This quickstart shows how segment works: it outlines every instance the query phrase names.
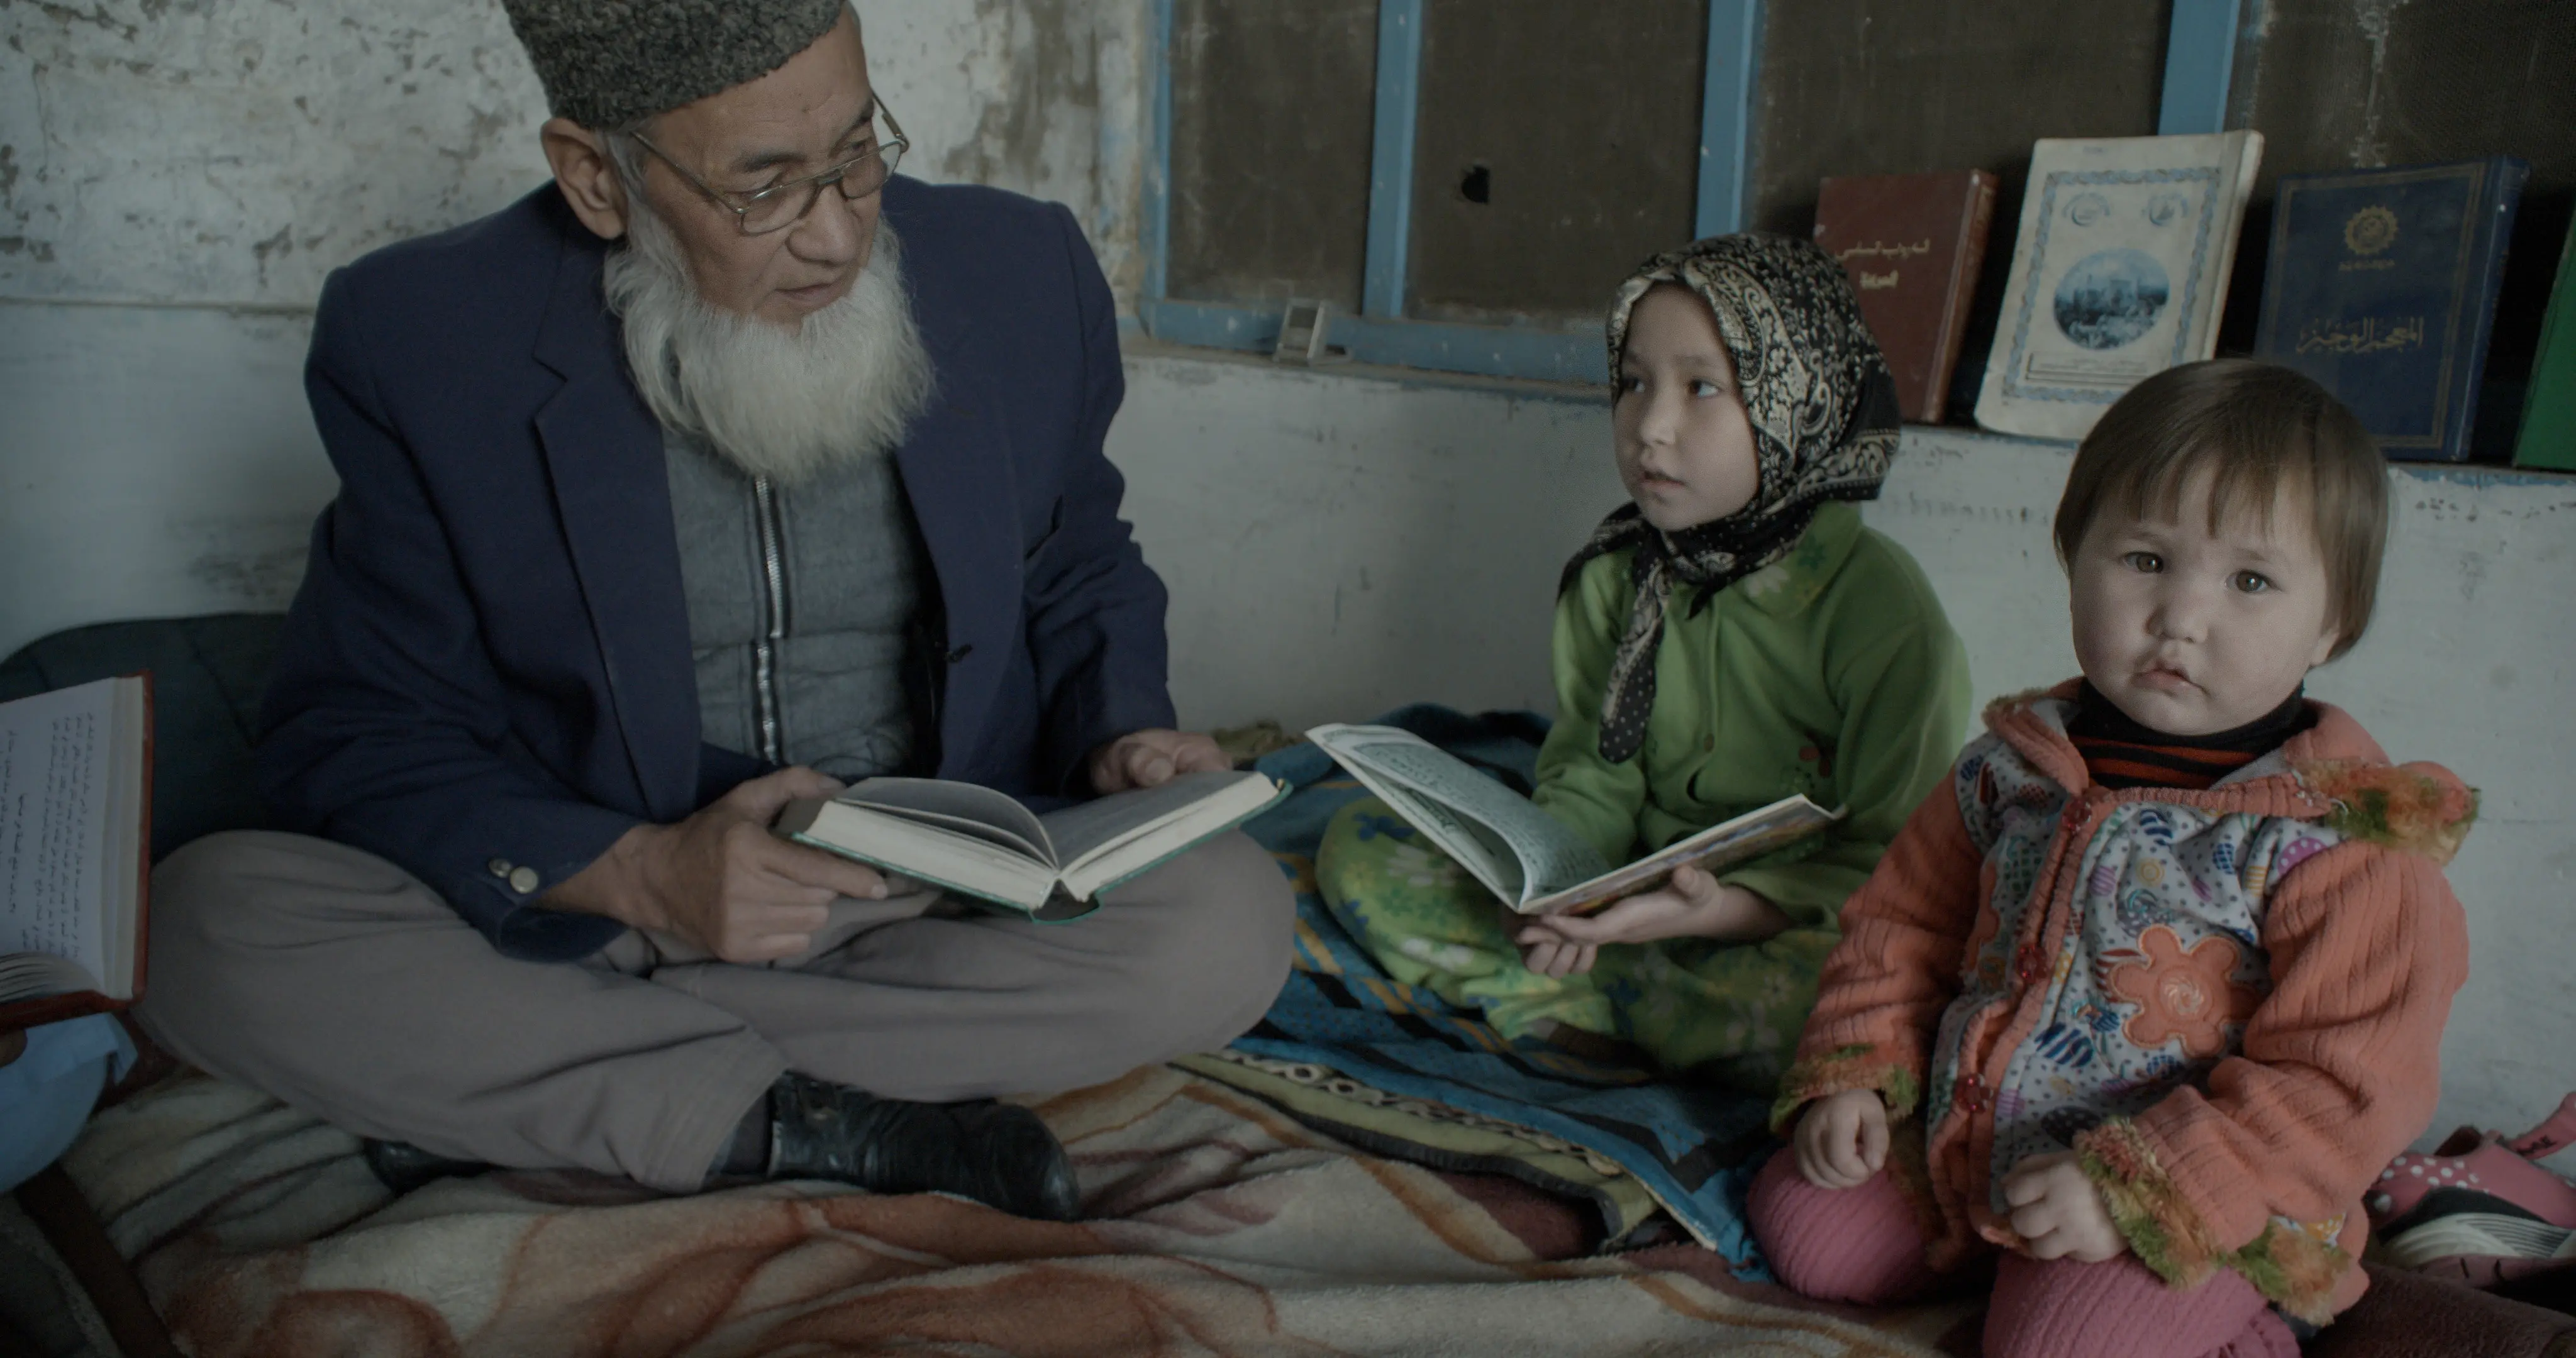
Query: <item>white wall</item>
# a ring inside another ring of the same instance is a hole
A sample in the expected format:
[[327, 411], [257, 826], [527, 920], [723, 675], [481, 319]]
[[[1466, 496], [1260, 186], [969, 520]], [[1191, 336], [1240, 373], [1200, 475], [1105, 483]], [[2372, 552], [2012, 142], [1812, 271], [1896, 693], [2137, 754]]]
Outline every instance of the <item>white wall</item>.
[[[333, 488], [298, 387], [310, 302], [325, 270], [376, 244], [488, 213], [536, 182], [539, 94], [494, 0], [88, 0], [81, 6], [0, 5], [0, 654], [50, 630], [93, 620], [283, 605], [297, 575], [305, 525]], [[1597, 398], [1508, 384], [1401, 381], [1159, 351], [1140, 343], [1129, 357], [1130, 401], [1111, 437], [1147, 553], [1173, 587], [1174, 693], [1192, 722], [1352, 718], [1423, 697], [1463, 707], [1546, 706], [1546, 613], [1560, 561], [1616, 496]], [[2399, 758], [2439, 758], [2486, 791], [2485, 819], [2450, 874], [2471, 915], [2474, 978], [2455, 1012], [2441, 1119], [2519, 1126], [2576, 1079], [2559, 1033], [2576, 1026], [2576, 985], [2566, 965], [2576, 835], [2568, 713], [2576, 690], [2576, 480], [2408, 470], [2378, 626], [2353, 656], [2319, 674], [2316, 692], [2352, 707]], [[876, 77], [918, 147], [908, 172], [1002, 184], [1069, 202], [1127, 297], [1141, 273], [1134, 213], [1142, 122], [1141, 0], [862, 0]], [[1869, 517], [1923, 560], [1969, 644], [1981, 694], [2029, 688], [2070, 672], [2062, 589], [2045, 530], [2068, 454], [2065, 448], [1918, 429]]]

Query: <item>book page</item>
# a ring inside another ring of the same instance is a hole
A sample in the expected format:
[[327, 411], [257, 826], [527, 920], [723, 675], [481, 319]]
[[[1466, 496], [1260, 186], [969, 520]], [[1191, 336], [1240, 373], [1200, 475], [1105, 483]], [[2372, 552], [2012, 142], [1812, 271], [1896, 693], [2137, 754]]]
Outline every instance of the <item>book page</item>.
[[107, 949], [100, 907], [105, 885], [102, 875], [112, 780], [110, 726], [115, 680], [106, 680], [0, 705], [0, 952], [41, 952], [74, 961], [95, 980], [107, 974]]
[[957, 820], [955, 827], [939, 822], [956, 819], [918, 811], [899, 813], [843, 799], [809, 798], [789, 803], [772, 831], [794, 842], [859, 861], [913, 881], [1027, 911], [1041, 908], [1056, 885], [1055, 870], [999, 837], [1002, 833], [977, 821]]
[[1386, 727], [1330, 725], [1310, 730], [1307, 735], [1384, 797], [1387, 783], [1449, 812], [1445, 826], [1414, 819], [1416, 810], [1389, 796], [1389, 802], [1474, 872], [1475, 868], [1454, 842], [1463, 829], [1455, 821], [1473, 822], [1471, 834], [1517, 859], [1516, 884], [1476, 874], [1517, 910], [1530, 898], [1555, 893], [1601, 875], [1609, 868], [1592, 846], [1527, 800], [1467, 763], [1406, 732]]
[[1241, 824], [1282, 799], [1288, 793], [1285, 785], [1255, 771], [1217, 771], [1183, 775], [1157, 788], [1117, 794], [1047, 814], [1043, 819], [1068, 860], [1061, 874], [1067, 892], [1083, 901], [1151, 870], [1216, 835]]
[[1691, 835], [1624, 867], [1555, 894], [1528, 903], [1531, 913], [1586, 912], [1632, 895], [1660, 888], [1680, 866], [1695, 866], [1712, 873], [1752, 859], [1817, 832], [1843, 815], [1841, 811], [1825, 811], [1802, 796], [1792, 796]]
[[1269, 780], [1256, 772], [1206, 771], [1178, 775], [1157, 787], [1119, 792], [1050, 812], [1039, 818], [1064, 864], [1070, 865], [1103, 848], [1131, 836], [1144, 834], [1183, 817], [1193, 806], [1250, 780], [1267, 784]]
[[880, 777], [865, 779], [847, 789], [833, 800], [978, 838], [1053, 869], [1062, 861], [1043, 821], [1009, 795], [979, 785], [936, 779]]

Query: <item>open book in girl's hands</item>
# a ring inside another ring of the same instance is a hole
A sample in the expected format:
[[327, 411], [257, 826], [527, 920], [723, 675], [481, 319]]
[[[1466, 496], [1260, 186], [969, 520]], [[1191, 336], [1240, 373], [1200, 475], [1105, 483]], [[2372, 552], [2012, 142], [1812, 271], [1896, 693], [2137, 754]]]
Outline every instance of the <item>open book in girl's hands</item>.
[[1259, 813], [1286, 795], [1286, 786], [1255, 772], [1202, 772], [1180, 775], [1156, 787], [1117, 793], [1039, 816], [1005, 793], [972, 784], [942, 780], [888, 777], [865, 779], [832, 798], [806, 798], [788, 804], [773, 828], [782, 837], [1050, 922], [1077, 918], [1096, 907], [1098, 895], [1143, 874]]
[[1522, 914], [1589, 913], [1619, 899], [1661, 887], [1683, 865], [1715, 872], [1802, 839], [1841, 817], [1797, 794], [1709, 828], [1623, 867], [1610, 867], [1593, 847], [1537, 806], [1465, 762], [1405, 731], [1382, 726], [1327, 724], [1305, 734], [1512, 909]]

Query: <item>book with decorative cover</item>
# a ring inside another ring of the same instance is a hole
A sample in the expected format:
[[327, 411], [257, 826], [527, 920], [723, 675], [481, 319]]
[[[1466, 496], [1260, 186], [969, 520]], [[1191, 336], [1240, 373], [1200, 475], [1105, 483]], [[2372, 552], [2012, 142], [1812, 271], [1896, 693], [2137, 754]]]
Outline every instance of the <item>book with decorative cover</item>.
[[2515, 466], [2576, 472], [2576, 227], [2571, 227], [2561, 251], [2555, 282], [2531, 372], [2515, 458]]
[[2462, 460], [2468, 457], [2477, 400], [2512, 221], [2529, 165], [2501, 156], [2471, 162], [2284, 176], [2279, 182], [2255, 356], [2303, 371], [2337, 393], [2392, 458]]
[[103, 680], [0, 703], [0, 1029], [20, 1028], [129, 1006], [142, 994], [146, 945], [152, 762], [152, 699], [148, 675]]
[[1814, 233], [1818, 245], [1841, 261], [1852, 281], [1865, 319], [1884, 352], [1895, 381], [1902, 417], [1909, 422], [1936, 423], [1943, 419], [1947, 394], [1981, 267], [1996, 191], [1997, 177], [1981, 169], [1896, 175], [1828, 177], [1821, 182]]
[[2261, 156], [2261, 134], [2237, 131], [2207, 135], [2036, 141], [2003, 308], [1976, 409], [1977, 422], [1993, 430], [2048, 438], [2081, 439], [2111, 403], [2139, 381], [2169, 367], [2212, 357], [2244, 208]]

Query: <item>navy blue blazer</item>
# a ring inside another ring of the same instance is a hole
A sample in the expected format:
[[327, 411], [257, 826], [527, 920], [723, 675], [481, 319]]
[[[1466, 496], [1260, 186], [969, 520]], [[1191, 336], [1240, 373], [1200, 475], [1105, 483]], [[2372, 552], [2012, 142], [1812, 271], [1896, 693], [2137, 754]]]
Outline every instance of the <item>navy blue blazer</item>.
[[[323, 289], [307, 371], [308, 394], [341, 490], [318, 520], [263, 711], [258, 761], [263, 792], [287, 825], [386, 857], [436, 889], [505, 953], [542, 961], [586, 956], [623, 926], [532, 904], [638, 823], [678, 821], [766, 766], [703, 743], [660, 428], [633, 388], [600, 283], [607, 245], [580, 226], [551, 184], [481, 222], [380, 250], [333, 274]], [[1166, 688], [1165, 593], [1118, 514], [1124, 484], [1101, 448], [1124, 391], [1112, 297], [1069, 211], [995, 190], [892, 180], [883, 215], [901, 236], [908, 282], [937, 376], [937, 394], [896, 459], [933, 571], [930, 695], [940, 774], [1036, 799], [1076, 792], [1083, 755], [1107, 738], [1174, 722]]]

